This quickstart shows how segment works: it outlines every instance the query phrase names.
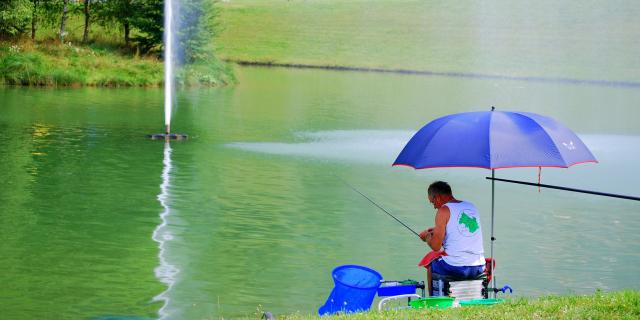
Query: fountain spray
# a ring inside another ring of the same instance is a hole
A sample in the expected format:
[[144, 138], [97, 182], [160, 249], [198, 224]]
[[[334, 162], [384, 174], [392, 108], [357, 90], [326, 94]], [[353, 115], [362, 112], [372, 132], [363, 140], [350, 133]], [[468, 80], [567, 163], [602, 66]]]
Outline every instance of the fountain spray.
[[175, 42], [174, 11], [173, 0], [166, 0], [164, 4], [164, 40], [165, 44], [164, 49], [164, 100], [165, 122], [165, 132], [162, 134], [154, 134], [148, 135], [151, 139], [158, 140], [180, 140], [187, 139], [189, 135], [181, 134], [171, 133], [170, 128], [174, 87], [174, 64]]
[[165, 134], [169, 135], [170, 133], [171, 109], [173, 97], [173, 84], [174, 86], [173, 77], [173, 45], [174, 47], [173, 38], [173, 14], [172, 1], [168, 0], [164, 4], [164, 23], [165, 27], [164, 36], [165, 40], [164, 53], [164, 96], [165, 118]]

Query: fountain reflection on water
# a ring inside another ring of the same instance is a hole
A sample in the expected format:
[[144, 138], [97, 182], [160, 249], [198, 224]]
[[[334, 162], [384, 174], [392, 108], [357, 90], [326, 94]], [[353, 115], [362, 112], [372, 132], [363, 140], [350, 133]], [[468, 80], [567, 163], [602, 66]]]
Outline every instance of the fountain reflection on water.
[[160, 214], [161, 223], [157, 226], [151, 238], [159, 244], [159, 266], [155, 268], [155, 275], [160, 281], [168, 286], [165, 291], [154, 297], [154, 301], [161, 301], [164, 303], [158, 312], [161, 320], [169, 316], [167, 310], [170, 300], [168, 295], [172, 288], [175, 282], [175, 278], [179, 271], [179, 269], [167, 261], [166, 252], [168, 242], [173, 239], [173, 235], [168, 225], [168, 219], [171, 214], [169, 189], [170, 187], [170, 176], [172, 168], [171, 155], [172, 150], [170, 146], [169, 142], [165, 142], [164, 148], [164, 152], [162, 178], [162, 182], [160, 186], [160, 193], [157, 197], [163, 210]]

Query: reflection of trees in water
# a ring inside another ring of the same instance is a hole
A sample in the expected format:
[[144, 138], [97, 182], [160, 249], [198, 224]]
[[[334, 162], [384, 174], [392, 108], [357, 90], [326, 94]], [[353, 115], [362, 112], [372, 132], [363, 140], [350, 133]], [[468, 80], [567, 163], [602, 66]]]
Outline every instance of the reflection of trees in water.
[[[0, 225], [0, 234], [1, 238], [0, 245], [0, 266], [4, 270], [10, 270], [31, 260], [31, 253], [24, 245], [34, 243], [34, 236], [28, 237], [38, 222], [38, 215], [28, 204], [35, 202], [32, 191], [34, 183], [36, 183], [39, 170], [38, 161], [42, 161], [46, 154], [42, 151], [43, 140], [49, 134], [50, 126], [34, 124], [21, 132], [11, 131], [12, 128], [5, 124], [0, 124], [3, 133], [0, 137], [0, 161], [3, 165], [1, 175], [4, 186], [0, 192], [0, 216], [3, 221]], [[17, 281], [11, 281], [5, 284], [7, 292], [16, 292], [22, 285]]]

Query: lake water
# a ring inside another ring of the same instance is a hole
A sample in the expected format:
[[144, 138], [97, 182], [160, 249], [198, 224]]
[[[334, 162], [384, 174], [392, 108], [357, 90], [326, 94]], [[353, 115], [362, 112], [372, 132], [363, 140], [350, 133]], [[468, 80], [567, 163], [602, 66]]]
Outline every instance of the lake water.
[[[451, 182], [456, 197], [474, 202], [480, 208], [488, 256], [490, 227], [490, 171], [481, 169], [438, 169], [417, 171], [390, 165], [413, 132], [435, 118], [450, 113], [491, 109], [529, 111], [549, 115], [576, 131], [600, 162], [563, 169], [542, 169], [542, 183], [638, 196], [640, 192], [638, 161], [640, 154], [640, 89], [632, 87], [531, 81], [281, 69], [237, 68], [240, 84], [230, 88], [179, 91], [172, 127], [191, 136], [189, 141], [167, 143], [145, 139], [145, 135], [163, 130], [162, 89], [0, 89], [0, 180], [4, 184], [0, 191], [0, 312], [4, 319], [45, 318], [104, 318], [112, 317], [194, 319], [253, 317], [259, 307], [277, 313], [315, 313], [332, 288], [331, 269], [342, 264], [362, 264], [378, 270], [386, 279], [425, 279], [426, 275], [416, 264], [428, 250], [416, 237], [339, 181], [344, 179], [418, 231], [433, 224], [434, 210], [425, 200], [425, 187], [437, 178]], [[498, 285], [511, 284], [517, 297], [640, 288], [640, 202], [501, 183], [496, 184], [495, 254]], [[496, 172], [497, 177], [537, 181], [537, 169], [504, 169]]]

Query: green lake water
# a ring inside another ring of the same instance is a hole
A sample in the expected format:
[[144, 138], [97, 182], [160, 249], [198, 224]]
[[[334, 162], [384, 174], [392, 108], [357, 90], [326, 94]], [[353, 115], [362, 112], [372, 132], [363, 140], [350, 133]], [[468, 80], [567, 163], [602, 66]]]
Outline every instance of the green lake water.
[[[564, 169], [542, 169], [542, 183], [640, 196], [638, 161], [640, 154], [640, 91], [636, 88], [504, 80], [304, 70], [237, 68], [240, 84], [229, 88], [179, 91], [172, 127], [191, 136], [189, 140], [177, 142], [149, 141], [144, 135], [163, 129], [162, 89], [32, 89], [4, 88], [0, 90], [0, 182], [0, 283], [0, 311], [3, 319], [108, 319], [112, 317], [190, 319], [253, 317], [258, 307], [279, 313], [315, 313], [332, 289], [331, 269], [342, 264], [362, 264], [378, 270], [387, 279], [426, 279], [426, 274], [416, 264], [428, 250], [416, 237], [343, 184], [336, 176], [346, 180], [418, 231], [433, 224], [434, 210], [425, 200], [425, 186], [438, 178], [451, 182], [456, 197], [474, 202], [480, 208], [488, 256], [490, 228], [490, 184], [485, 178], [491, 172], [481, 169], [438, 169], [417, 171], [390, 165], [413, 132], [436, 117], [456, 112], [497, 109], [531, 111], [551, 116], [576, 131], [601, 162]], [[638, 202], [508, 184], [496, 184], [495, 254], [498, 285], [511, 284], [517, 297], [640, 288], [640, 206]], [[497, 177], [537, 181], [537, 169], [505, 169], [497, 171]]]

